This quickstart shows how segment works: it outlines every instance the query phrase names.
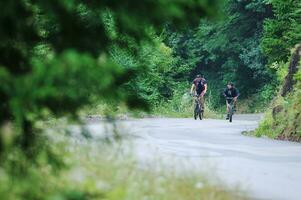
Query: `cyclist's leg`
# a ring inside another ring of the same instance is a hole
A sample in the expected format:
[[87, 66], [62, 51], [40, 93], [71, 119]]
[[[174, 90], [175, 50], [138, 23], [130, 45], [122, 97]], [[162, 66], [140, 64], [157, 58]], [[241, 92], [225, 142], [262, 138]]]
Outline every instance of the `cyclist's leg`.
[[234, 100], [233, 105], [233, 110], [236, 111], [237, 105], [237, 100]]
[[193, 107], [194, 107], [196, 103], [196, 99], [195, 92], [192, 97], [192, 103]]
[[193, 109], [196, 109], [197, 106], [199, 101], [198, 96], [194, 96], [193, 99]]
[[227, 100], [226, 101], [226, 110], [228, 114], [229, 112], [229, 104]]
[[229, 104], [227, 100], [226, 101], [226, 106], [227, 116], [226, 118], [228, 121], [229, 117]]
[[205, 101], [204, 96], [200, 95], [199, 99], [200, 97], [200, 104], [203, 111], [204, 111], [204, 105]]
[[200, 107], [198, 107], [200, 110], [201, 104], [200, 98], [199, 94], [196, 98], [198, 106]]

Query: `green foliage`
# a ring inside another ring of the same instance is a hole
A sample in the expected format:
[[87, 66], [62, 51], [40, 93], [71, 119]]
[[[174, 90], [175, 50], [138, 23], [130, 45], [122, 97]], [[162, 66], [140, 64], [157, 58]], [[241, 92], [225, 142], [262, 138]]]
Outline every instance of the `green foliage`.
[[217, 21], [201, 20], [197, 30], [191, 30], [181, 33], [174, 33], [172, 28], [167, 29], [168, 33], [167, 44], [173, 48], [175, 56], [178, 58], [178, 71], [184, 71], [185, 75], [179, 75], [191, 81], [195, 74], [203, 73], [208, 80], [211, 99], [212, 103], [216, 109], [225, 103], [221, 97], [221, 93], [227, 82], [230, 81], [235, 82], [240, 91], [242, 98], [247, 98], [253, 95], [261, 92], [266, 84], [274, 85], [275, 76], [273, 71], [266, 67], [267, 60], [263, 54], [260, 44], [263, 33], [263, 24], [265, 19], [271, 16], [270, 7], [263, 0], [251, 1], [243, 1], [227, 0], [223, 5], [224, 18]]
[[[301, 3], [299, 0], [290, 0], [286, 1], [278, 0], [271, 0], [269, 3], [273, 10], [273, 18], [267, 19], [264, 24], [264, 33], [261, 44], [262, 48], [270, 63], [270, 68], [276, 71], [278, 85], [281, 86], [285, 80], [285, 78], [289, 73], [293, 73], [288, 69], [289, 65], [288, 60], [290, 53], [290, 49], [300, 42], [301, 38], [300, 29], [301, 31], [301, 17], [300, 19]], [[273, 138], [285, 139], [299, 141], [301, 137], [299, 124], [301, 120], [299, 115], [301, 110], [300, 107], [300, 79], [297, 77], [301, 76], [299, 71], [295, 76], [296, 82], [294, 86], [294, 90], [284, 98], [279, 96], [276, 97], [273, 103], [273, 110], [268, 111], [268, 113], [265, 119], [256, 131], [256, 135], [260, 136], [262, 135], [266, 135]], [[293, 65], [298, 64], [291, 61]]]
[[[146, 100], [151, 105], [156, 103], [163, 98], [169, 98], [172, 94], [172, 89], [171, 89], [173, 82], [168, 74], [171, 72], [173, 62], [173, 58], [171, 54], [171, 50], [162, 43], [159, 38], [154, 38], [152, 43], [145, 41], [138, 45], [134, 45], [137, 49], [136, 55], [132, 52], [127, 51], [119, 46], [113, 46], [111, 50], [111, 54], [115, 61], [126, 69], [138, 69], [137, 76], [131, 80], [126, 86], [126, 88], [132, 90], [142, 98]], [[142, 68], [138, 68], [142, 66]]]
[[282, 108], [280, 112], [274, 113], [274, 114], [270, 111], [266, 114], [265, 118], [258, 128], [255, 133], [256, 136], [262, 136], [264, 135], [273, 138], [289, 140], [296, 141], [300, 141], [301, 137], [301, 129], [300, 124], [301, 120], [300, 115], [301, 106], [300, 97], [301, 97], [299, 89], [290, 96], [283, 100], [283, 102], [278, 105]]
[[[0, 110], [0, 126], [10, 122], [14, 122], [16, 135], [11, 145], [17, 148], [21, 148], [26, 152], [33, 147], [34, 141], [40, 131], [34, 127], [36, 120], [44, 119], [51, 115], [58, 117], [65, 115], [75, 117], [79, 109], [88, 104], [101, 100], [113, 102], [124, 102], [131, 108], [146, 108], [143, 98], [152, 101], [160, 98], [159, 93], [167, 93], [159, 88], [167, 82], [159, 74], [169, 70], [170, 58], [167, 48], [159, 42], [153, 43], [153, 33], [160, 30], [167, 23], [171, 23], [177, 26], [194, 24], [200, 17], [212, 15], [217, 1], [197, 0], [199, 1], [190, 0], [183, 2], [182, 0], [170, 1], [86, 1], [78, 0], [62, 1], [36, 0], [38, 1], [25, 0], [19, 1], [14, 0], [7, 2], [1, 2], [0, 6], [6, 9], [0, 15], [0, 75], [1, 79], [0, 92], [1, 105]], [[128, 61], [133, 57], [132, 61], [136, 66], [125, 67], [122, 58], [116, 59], [111, 50], [115, 45], [121, 49], [121, 56], [129, 52]], [[1, 138], [0, 143], [0, 156], [4, 149]], [[29, 157], [34, 158], [35, 154], [30, 150]], [[142, 58], [138, 62], [134, 61], [138, 57]], [[133, 80], [138, 80], [138, 84]]]
[[301, 11], [301, 2], [298, 0], [270, 0], [269, 3], [273, 9], [273, 18], [266, 20], [264, 24], [264, 34], [261, 45], [265, 54], [268, 58], [271, 63], [277, 61], [282, 61], [287, 62], [290, 54], [290, 49], [300, 42], [301, 38], [301, 17], [300, 19]]
[[286, 76], [287, 76], [288, 70], [288, 63], [284, 63], [282, 60], [280, 63], [276, 62], [272, 64], [269, 66], [271, 69], [276, 71], [276, 75], [278, 83], [279, 82], [283, 82]]
[[264, 120], [260, 122], [259, 129], [258, 127], [254, 133], [255, 136], [258, 137], [267, 136], [267, 137], [275, 139], [279, 134], [279, 131], [275, 131], [275, 129], [271, 129], [272, 126], [273, 128], [273, 119], [271, 111], [270, 113], [266, 113], [264, 117]]
[[269, 110], [266, 115], [265, 118], [258, 128], [255, 133], [256, 136], [261, 136], [265, 135], [272, 138], [276, 138], [297, 141], [301, 141], [301, 128], [300, 124], [301, 120], [300, 114], [301, 110], [301, 73], [300, 71], [295, 75], [295, 79], [297, 82], [293, 91], [287, 96], [283, 98], [283, 97], [278, 96], [276, 101], [273, 104], [273, 110]]

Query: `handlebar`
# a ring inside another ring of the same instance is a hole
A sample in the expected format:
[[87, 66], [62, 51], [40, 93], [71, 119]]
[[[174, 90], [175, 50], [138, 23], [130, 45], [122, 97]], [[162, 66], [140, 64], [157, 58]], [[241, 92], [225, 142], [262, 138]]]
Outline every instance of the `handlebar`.
[[200, 95], [196, 94], [191, 94], [192, 97], [200, 97], [202, 95], [198, 94]]

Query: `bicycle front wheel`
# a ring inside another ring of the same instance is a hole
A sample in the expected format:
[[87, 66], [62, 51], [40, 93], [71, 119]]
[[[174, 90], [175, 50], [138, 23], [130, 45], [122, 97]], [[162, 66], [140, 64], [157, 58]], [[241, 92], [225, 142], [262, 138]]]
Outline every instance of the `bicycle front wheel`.
[[194, 110], [194, 119], [197, 120], [199, 112], [198, 114], [199, 111], [197, 110], [199, 110], [197, 104]]

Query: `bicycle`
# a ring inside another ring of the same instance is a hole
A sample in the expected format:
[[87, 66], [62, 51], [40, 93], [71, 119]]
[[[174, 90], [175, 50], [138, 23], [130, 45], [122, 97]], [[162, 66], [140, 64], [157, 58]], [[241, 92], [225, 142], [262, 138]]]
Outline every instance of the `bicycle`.
[[201, 121], [203, 119], [204, 111], [199, 98], [199, 95], [194, 95], [195, 99], [195, 103], [194, 114], [194, 119], [197, 120], [198, 116]]
[[229, 122], [232, 122], [232, 120], [234, 113], [234, 103], [233, 99], [235, 98], [232, 97], [226, 97], [228, 112], [229, 118]]

